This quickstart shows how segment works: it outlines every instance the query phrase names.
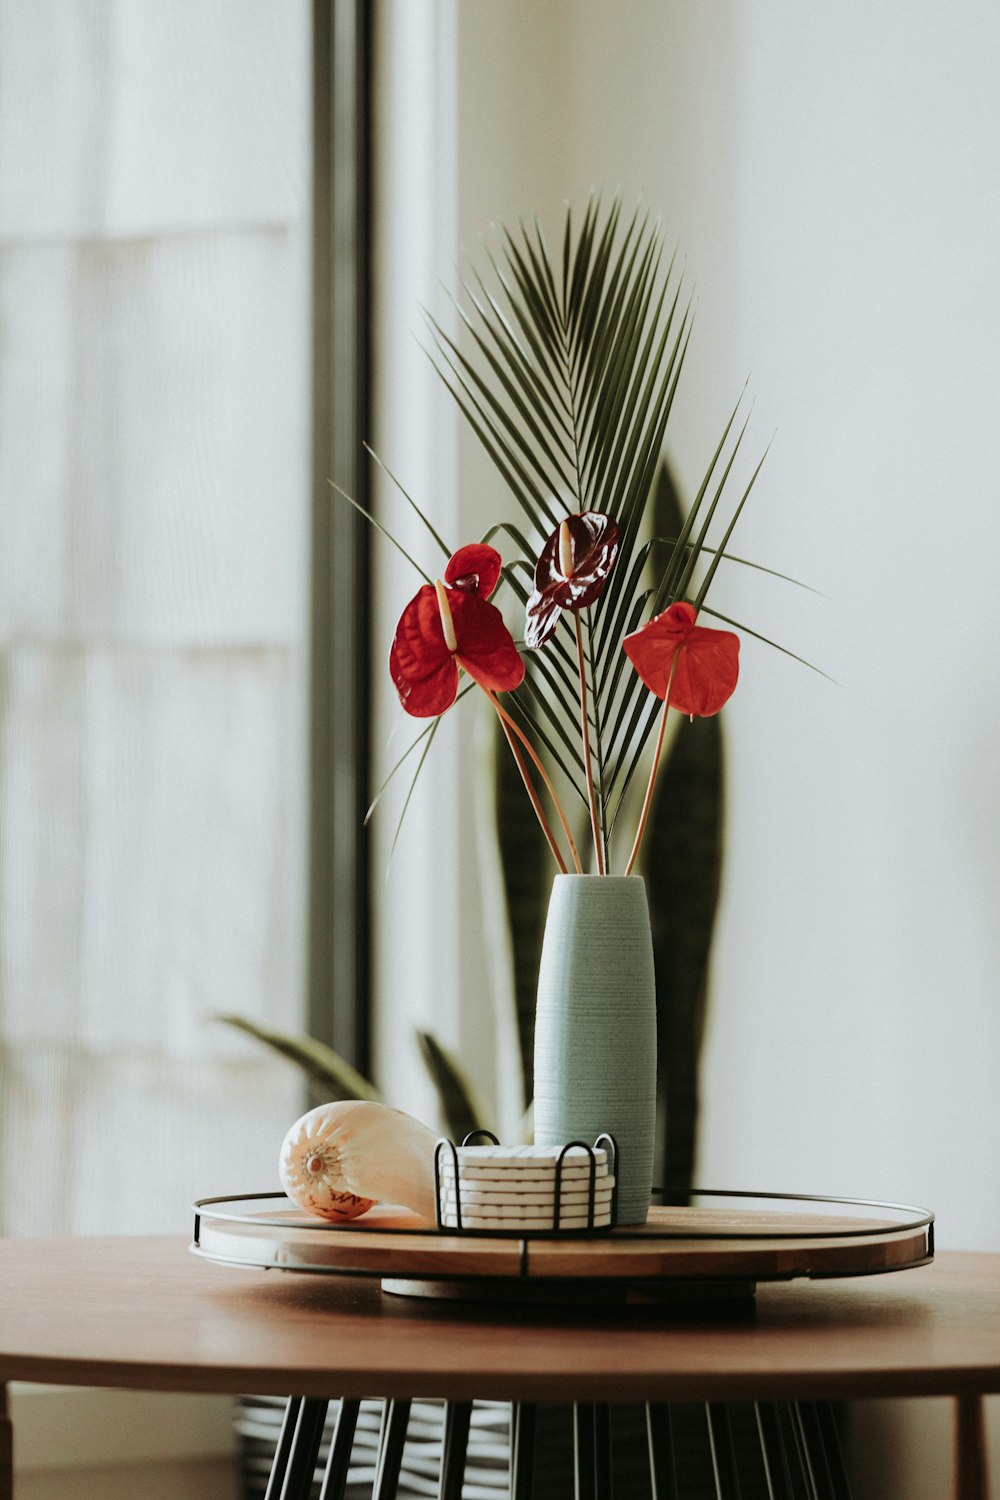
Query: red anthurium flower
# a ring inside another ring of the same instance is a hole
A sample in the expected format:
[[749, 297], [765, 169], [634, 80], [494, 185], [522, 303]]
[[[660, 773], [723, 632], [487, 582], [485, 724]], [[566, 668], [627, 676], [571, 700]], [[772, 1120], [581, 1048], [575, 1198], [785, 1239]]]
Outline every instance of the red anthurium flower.
[[623, 647], [646, 686], [661, 699], [665, 698], [670, 682], [670, 706], [692, 716], [711, 716], [718, 712], [734, 691], [738, 676], [739, 638], [732, 632], [697, 626], [695, 608], [688, 601], [678, 601], [623, 640]]
[[501, 574], [502, 560], [498, 551], [487, 544], [477, 544], [463, 546], [451, 557], [445, 571], [444, 580], [449, 586], [477, 594], [484, 599], [488, 599], [495, 589]]
[[528, 601], [524, 644], [530, 647], [539, 647], [555, 631], [561, 609], [580, 610], [596, 600], [613, 565], [618, 551], [618, 526], [611, 517], [597, 512], [587, 512], [568, 516], [547, 539], [535, 568], [533, 592]]
[[451, 558], [445, 573], [446, 582], [424, 585], [406, 607], [398, 623], [390, 655], [390, 671], [404, 710], [416, 717], [435, 717], [449, 708], [457, 696], [460, 666], [489, 691], [508, 691], [516, 688], [524, 677], [524, 664], [497, 608], [486, 601], [500, 577], [501, 558], [494, 548], [479, 544], [463, 547]]

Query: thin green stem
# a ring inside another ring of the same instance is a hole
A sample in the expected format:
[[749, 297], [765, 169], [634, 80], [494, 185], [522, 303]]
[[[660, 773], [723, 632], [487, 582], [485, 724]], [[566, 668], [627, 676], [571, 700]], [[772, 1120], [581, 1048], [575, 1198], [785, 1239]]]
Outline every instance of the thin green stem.
[[502, 713], [500, 719], [505, 736], [519, 770], [526, 791], [540, 826], [561, 873], [568, 873], [567, 868], [530, 777], [512, 728]]
[[[501, 705], [492, 690], [480, 685], [506, 727], [510, 729], [527, 752], [542, 779], [555, 808], [565, 835], [576, 873], [583, 873], [582, 864], [564, 811], [546, 770], [530, 742], [521, 729]], [[567, 873], [567, 867], [555, 847], [547, 821], [534, 800], [533, 804], [543, 830], [546, 834], [563, 873]]]
[[624, 872], [626, 876], [631, 874], [637, 858], [648, 818], [651, 805], [656, 777], [662, 750], [670, 704], [670, 697], [677, 661], [677, 651], [675, 650], [667, 683], [660, 723], [651, 769], [638, 826], [631, 852]]
[[587, 796], [590, 813], [597, 872], [602, 875], [606, 872], [594, 785], [591, 759], [587, 701], [586, 677], [583, 646], [582, 628], [578, 611], [573, 611], [575, 629], [579, 678], [581, 728]]
[[592, 609], [587, 607], [587, 653], [590, 670], [594, 727], [594, 739], [597, 769], [596, 790], [603, 864], [606, 872], [609, 862], [609, 850], [606, 820], [605, 761], [603, 738], [601, 697], [598, 685], [594, 649], [594, 632]]

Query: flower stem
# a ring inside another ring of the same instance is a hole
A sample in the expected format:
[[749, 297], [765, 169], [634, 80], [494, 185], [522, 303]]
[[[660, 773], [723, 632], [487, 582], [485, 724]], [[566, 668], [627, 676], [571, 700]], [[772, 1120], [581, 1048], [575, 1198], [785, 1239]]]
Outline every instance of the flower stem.
[[578, 611], [574, 611], [573, 615], [575, 627], [580, 694], [581, 729], [586, 783], [596, 861], [598, 875], [606, 873], [592, 767], [587, 702], [586, 679], [581, 622]]
[[654, 787], [662, 749], [670, 704], [670, 696], [677, 660], [677, 652], [675, 651], [671, 666], [664, 697], [659, 729], [651, 769], [638, 826], [631, 852], [624, 874], [627, 876], [631, 874], [636, 861], [646, 825], [652, 801]]
[[510, 726], [501, 715], [500, 720], [502, 728], [521, 775], [523, 783], [540, 826], [561, 873], [568, 873], [567, 867], [533, 785], [516, 739]]
[[[508, 740], [514, 750], [511, 734], [516, 736], [534, 764], [553, 802], [567, 841], [576, 873], [583, 873], [580, 858], [561, 804], [549, 777], [544, 767], [529, 740], [499, 702], [495, 694], [484, 686], [483, 690], [495, 709], [504, 725]], [[562, 873], [568, 873], [567, 867], [559, 852], [550, 827], [528, 777], [521, 757], [515, 749], [515, 756], [537, 817]]]

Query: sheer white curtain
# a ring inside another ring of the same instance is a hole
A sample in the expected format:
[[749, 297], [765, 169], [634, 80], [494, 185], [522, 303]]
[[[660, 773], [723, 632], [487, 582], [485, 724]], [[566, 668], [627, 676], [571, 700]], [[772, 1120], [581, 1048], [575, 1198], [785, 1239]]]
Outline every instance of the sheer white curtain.
[[301, 1024], [303, 974], [308, 465], [309, 11], [305, 0], [0, 0], [0, 1222], [8, 1233], [151, 1231], [186, 1228], [191, 1196], [274, 1186], [277, 1145], [301, 1101], [293, 1072], [208, 1018], [213, 1011], [239, 1011], [286, 1027]]

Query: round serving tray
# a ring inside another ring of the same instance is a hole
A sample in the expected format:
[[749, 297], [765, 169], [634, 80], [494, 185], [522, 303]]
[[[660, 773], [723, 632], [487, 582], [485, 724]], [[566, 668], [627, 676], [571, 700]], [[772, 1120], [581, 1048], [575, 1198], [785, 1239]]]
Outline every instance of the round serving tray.
[[380, 1205], [359, 1219], [342, 1224], [326, 1224], [301, 1212], [281, 1193], [200, 1199], [196, 1204], [192, 1252], [208, 1259], [234, 1266], [380, 1278], [384, 1291], [428, 1296], [629, 1301], [712, 1295], [752, 1295], [756, 1281], [871, 1275], [921, 1266], [933, 1257], [933, 1214], [921, 1208], [893, 1203], [770, 1193], [698, 1191], [689, 1207], [651, 1207], [647, 1224], [604, 1232], [440, 1231], [405, 1210]]

